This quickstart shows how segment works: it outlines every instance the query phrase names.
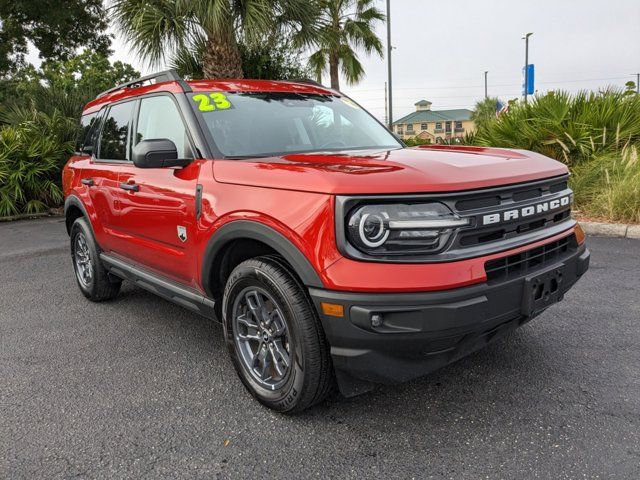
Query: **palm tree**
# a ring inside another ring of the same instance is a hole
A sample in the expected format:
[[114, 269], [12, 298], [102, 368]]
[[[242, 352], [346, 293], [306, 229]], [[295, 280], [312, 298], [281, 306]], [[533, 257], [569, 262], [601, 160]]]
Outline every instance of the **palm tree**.
[[308, 61], [319, 82], [328, 65], [332, 88], [339, 90], [339, 69], [349, 84], [354, 84], [361, 80], [364, 75], [364, 70], [353, 48], [362, 48], [368, 55], [375, 51], [381, 58], [383, 54], [383, 46], [381, 41], [374, 32], [374, 25], [376, 21], [384, 21], [386, 16], [373, 5], [374, 0], [319, 0], [321, 11], [321, 17], [319, 23], [319, 32], [313, 44], [318, 48], [310, 57]]
[[242, 61], [238, 44], [240, 39], [248, 44], [256, 44], [271, 36], [287, 34], [294, 38], [300, 46], [306, 44], [313, 35], [317, 10], [315, 1], [301, 0], [114, 0], [112, 10], [116, 24], [138, 54], [154, 65], [160, 64], [165, 59], [196, 51], [199, 45], [204, 45], [202, 59], [204, 75], [208, 78], [243, 78]]
[[498, 109], [498, 105], [499, 101], [497, 97], [489, 97], [477, 102], [473, 111], [472, 110], [471, 118], [475, 123], [477, 128], [485, 124], [489, 121], [496, 118], [496, 116]]

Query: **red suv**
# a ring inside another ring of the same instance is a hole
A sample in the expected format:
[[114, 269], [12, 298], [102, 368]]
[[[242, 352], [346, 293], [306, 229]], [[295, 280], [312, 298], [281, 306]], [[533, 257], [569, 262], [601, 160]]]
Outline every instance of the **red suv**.
[[205, 316], [221, 319], [228, 348], [241, 381], [260, 402], [279, 411], [298, 411], [322, 400], [336, 383], [345, 396], [367, 391], [375, 384], [407, 381], [450, 363], [527, 322], [560, 299], [588, 268], [589, 256], [582, 231], [570, 214], [572, 197], [565, 165], [533, 152], [492, 148], [432, 146], [408, 148], [367, 112], [343, 94], [314, 83], [239, 80], [186, 82], [169, 70], [106, 91], [85, 107], [82, 118], [83, 133], [76, 152], [64, 169], [65, 212], [77, 282], [84, 296], [95, 302], [115, 298], [124, 279]]

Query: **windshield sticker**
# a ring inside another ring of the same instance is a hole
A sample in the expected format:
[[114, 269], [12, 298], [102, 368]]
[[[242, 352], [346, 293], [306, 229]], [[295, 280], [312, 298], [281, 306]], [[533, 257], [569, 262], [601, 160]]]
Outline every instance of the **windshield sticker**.
[[202, 112], [208, 112], [218, 110], [224, 110], [232, 108], [232, 104], [223, 93], [217, 92], [213, 92], [208, 94], [197, 94], [192, 97], [193, 101], [198, 102], [198, 109]]

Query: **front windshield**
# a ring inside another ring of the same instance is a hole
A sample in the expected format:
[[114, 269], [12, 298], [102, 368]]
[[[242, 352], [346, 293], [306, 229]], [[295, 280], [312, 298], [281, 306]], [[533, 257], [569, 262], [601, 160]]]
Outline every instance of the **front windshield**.
[[190, 95], [196, 107], [200, 111], [217, 147], [225, 157], [255, 157], [295, 153], [371, 149], [401, 149], [401, 145], [389, 131], [349, 99], [329, 95], [263, 92], [255, 93], [234, 93], [209, 92]]

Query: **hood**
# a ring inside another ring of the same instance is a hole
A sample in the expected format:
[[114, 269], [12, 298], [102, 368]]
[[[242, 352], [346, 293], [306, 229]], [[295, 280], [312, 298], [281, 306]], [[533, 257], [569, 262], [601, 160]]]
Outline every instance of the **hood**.
[[214, 175], [217, 182], [272, 188], [335, 194], [370, 194], [425, 193], [459, 191], [519, 183], [552, 177], [568, 173], [566, 166], [548, 157], [530, 151], [476, 147], [454, 147], [431, 146], [380, 151], [360, 151], [295, 154], [266, 158], [242, 160], [217, 160], [213, 162]]

